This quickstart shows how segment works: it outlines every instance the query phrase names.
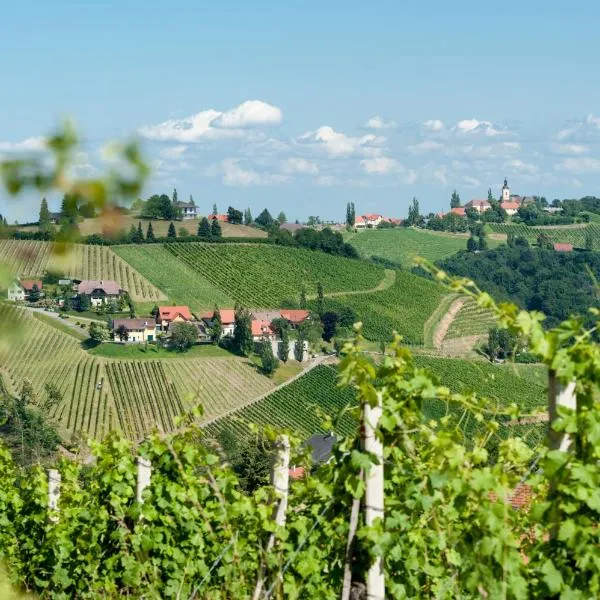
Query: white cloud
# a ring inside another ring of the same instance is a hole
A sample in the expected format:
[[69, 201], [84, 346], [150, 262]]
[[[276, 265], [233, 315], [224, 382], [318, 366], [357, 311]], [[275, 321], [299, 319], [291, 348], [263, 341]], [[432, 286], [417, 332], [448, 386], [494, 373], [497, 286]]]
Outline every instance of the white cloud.
[[282, 168], [284, 172], [289, 173], [294, 173], [317, 174], [319, 170], [316, 164], [313, 162], [301, 157], [289, 157], [283, 164]]
[[407, 146], [408, 151], [414, 154], [419, 154], [437, 150], [441, 149], [444, 145], [442, 143], [431, 140], [425, 140], [425, 141], [412, 145]]
[[600, 173], [600, 159], [597, 159], [589, 157], [581, 157], [577, 158], [567, 158], [561, 162], [555, 165], [555, 169], [574, 173], [582, 174], [587, 173]]
[[220, 164], [209, 169], [208, 175], [220, 173], [222, 177], [222, 181], [225, 185], [239, 187], [245, 187], [253, 185], [269, 185], [285, 183], [290, 179], [287, 176], [279, 174], [270, 174], [250, 168], [245, 168], [240, 165], [240, 159], [228, 158], [223, 160]]
[[412, 169], [409, 169], [406, 173], [405, 179], [405, 183], [410, 184], [414, 184], [417, 180], [418, 176], [416, 171]]
[[336, 177], [331, 175], [322, 175], [314, 179], [314, 183], [319, 186], [330, 187], [341, 184], [340, 180]]
[[536, 166], [530, 163], [526, 163], [519, 159], [508, 161], [504, 164], [504, 168], [510, 170], [517, 172], [532, 174], [537, 173], [538, 169]]
[[45, 138], [41, 137], [30, 137], [18, 142], [0, 142], [0, 151], [37, 151], [45, 149]]
[[428, 130], [437, 132], [441, 131], [445, 129], [445, 125], [442, 120], [436, 119], [433, 119], [426, 121], [423, 123], [423, 127]]
[[244, 102], [235, 108], [223, 113], [215, 120], [214, 125], [225, 128], [241, 128], [280, 124], [282, 120], [282, 111], [277, 107], [259, 100], [249, 100]]
[[589, 149], [588, 147], [582, 144], [567, 143], [565, 144], [553, 144], [552, 148], [556, 153], [561, 154], [572, 154], [577, 155], [586, 153]]
[[476, 119], [465, 119], [458, 122], [455, 129], [461, 133], [469, 134], [481, 132], [487, 136], [491, 137], [504, 134], [505, 133], [495, 128], [493, 124], [489, 121], [480, 121]]
[[187, 149], [187, 145], [177, 145], [161, 150], [159, 154], [162, 158], [169, 159], [176, 159], [180, 158]]
[[375, 158], [369, 158], [361, 160], [360, 164], [364, 171], [368, 174], [384, 175], [392, 172], [400, 168], [398, 163], [394, 158], [380, 157]]
[[359, 137], [352, 137], [336, 131], [331, 127], [327, 126], [323, 126], [314, 131], [303, 134], [298, 140], [302, 143], [307, 143], [312, 145], [317, 148], [323, 148], [325, 152], [331, 156], [346, 156], [351, 155], [360, 151], [364, 152], [373, 147], [379, 145], [385, 141], [385, 138], [369, 134]]
[[434, 178], [444, 185], [448, 185], [448, 180], [447, 176], [448, 174], [448, 170], [446, 166], [440, 166], [433, 171], [433, 174]]
[[364, 127], [370, 129], [382, 130], [383, 129], [390, 129], [396, 127], [396, 122], [392, 120], [386, 121], [381, 117], [377, 115], [369, 119], [363, 126]]
[[475, 188], [480, 186], [481, 182], [476, 178], [469, 176], [463, 176], [462, 181], [464, 186], [471, 188]]
[[506, 149], [511, 150], [519, 150], [521, 147], [519, 143], [517, 142], [503, 142], [503, 145]]
[[596, 117], [591, 113], [587, 116], [586, 121], [586, 123], [590, 125], [594, 126], [599, 129], [600, 129], [600, 117]]
[[595, 116], [593, 113], [589, 113], [585, 119], [576, 120], [569, 126], [561, 130], [557, 133], [556, 138], [561, 141], [571, 138], [578, 138], [591, 136], [593, 137], [597, 134], [597, 130], [600, 129], [600, 117]]
[[282, 121], [281, 109], [260, 101], [248, 101], [227, 112], [221, 112], [213, 109], [205, 110], [181, 119], [170, 119], [156, 125], [146, 125], [139, 129], [140, 135], [149, 139], [185, 143], [196, 142], [202, 139], [216, 139], [236, 137], [243, 137], [245, 128], [276, 124]]

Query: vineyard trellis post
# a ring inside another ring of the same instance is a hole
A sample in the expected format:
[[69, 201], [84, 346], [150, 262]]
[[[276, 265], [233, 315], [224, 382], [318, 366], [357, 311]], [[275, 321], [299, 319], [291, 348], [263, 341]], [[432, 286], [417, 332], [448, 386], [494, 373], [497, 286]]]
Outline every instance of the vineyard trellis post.
[[[289, 482], [290, 444], [288, 435], [282, 434], [277, 436], [275, 444], [275, 454], [272, 473], [272, 484], [278, 500], [274, 515], [274, 521], [277, 526], [285, 526], [286, 514], [288, 502]], [[253, 600], [257, 600], [260, 598], [264, 584], [264, 561], [261, 565], [253, 596]], [[266, 549], [267, 554], [273, 549], [275, 542], [275, 532], [272, 532], [269, 538]]]
[[[377, 427], [383, 411], [383, 398], [381, 390], [377, 395], [377, 403], [372, 407], [368, 402], [364, 402], [363, 411], [364, 445], [365, 451], [373, 456], [377, 460], [370, 467], [365, 476], [365, 521], [367, 526], [372, 526], [376, 520], [384, 518], [384, 474], [383, 443], [377, 436]], [[368, 570], [366, 583], [367, 593], [367, 598], [371, 600], [383, 600], [385, 596], [385, 580], [383, 568], [383, 560], [382, 556], [377, 556]]]
[[61, 482], [61, 475], [59, 471], [55, 469], [48, 469], [48, 520], [54, 523], [57, 523], [59, 519], [58, 513], [59, 509], [60, 490]]
[[549, 404], [548, 408], [549, 412], [550, 429], [549, 430], [550, 446], [555, 449], [567, 451], [571, 448], [573, 441], [572, 437], [568, 434], [564, 432], [557, 432], [552, 429], [552, 425], [558, 417], [558, 408], [561, 406], [577, 411], [576, 383], [574, 380], [565, 385], [557, 378], [555, 371], [549, 369], [548, 376], [548, 398]]
[[151, 461], [139, 456], [136, 459], [137, 473], [136, 496], [137, 502], [142, 503], [143, 501], [143, 491], [150, 485], [151, 477]]

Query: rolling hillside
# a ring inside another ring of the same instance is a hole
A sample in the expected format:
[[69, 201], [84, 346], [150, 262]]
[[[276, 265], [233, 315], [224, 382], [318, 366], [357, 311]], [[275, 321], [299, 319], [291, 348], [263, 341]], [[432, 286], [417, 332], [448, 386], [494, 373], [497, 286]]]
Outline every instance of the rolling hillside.
[[503, 234], [514, 233], [515, 236], [524, 237], [532, 244], [536, 243], [538, 236], [542, 233], [546, 235], [555, 243], [569, 243], [578, 248], [586, 248], [586, 236], [589, 234], [592, 240], [594, 250], [600, 250], [600, 223], [592, 221], [590, 224], [578, 224], [559, 226], [552, 226], [530, 227], [523, 224], [488, 224], [487, 227], [494, 233]]

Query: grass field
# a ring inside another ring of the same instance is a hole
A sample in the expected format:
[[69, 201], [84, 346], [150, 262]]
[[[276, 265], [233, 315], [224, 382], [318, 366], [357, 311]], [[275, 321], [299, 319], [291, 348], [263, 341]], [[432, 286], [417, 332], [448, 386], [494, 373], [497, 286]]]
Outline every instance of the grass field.
[[[363, 231], [353, 235], [347, 240], [356, 248], [362, 257], [379, 256], [395, 262], [407, 267], [411, 267], [416, 256], [420, 256], [433, 262], [447, 257], [461, 250], [466, 249], [468, 234], [455, 234], [405, 228], [395, 228], [395, 229]], [[488, 239], [488, 244], [492, 248], [500, 243], [495, 240]]]
[[185, 243], [164, 245], [172, 254], [233, 300], [253, 308], [278, 307], [285, 298], [298, 298], [303, 285], [309, 294], [314, 293], [318, 282], [322, 282], [325, 293], [346, 291], [367, 290], [375, 287], [383, 280], [385, 273], [383, 268], [365, 262], [304, 249], [265, 245]]
[[592, 222], [588, 225], [578, 224], [562, 226], [556, 226], [530, 227], [523, 224], [488, 224], [489, 230], [495, 233], [506, 234], [512, 232], [517, 236], [523, 237], [527, 238], [530, 243], [536, 243], [538, 235], [542, 233], [546, 234], [554, 243], [570, 243], [577, 248], [585, 248], [586, 244], [586, 236], [588, 232], [591, 233], [594, 250], [600, 250], [600, 223], [596, 222]]
[[164, 292], [170, 301], [177, 305], [187, 305], [194, 311], [212, 309], [216, 302], [220, 307], [233, 306], [234, 302], [228, 295], [213, 285], [205, 278], [171, 253], [162, 245], [155, 244], [151, 245], [126, 245], [113, 247], [114, 252], [137, 270], [145, 274], [147, 279]]
[[85, 351], [77, 339], [36, 318], [29, 312], [0, 303], [0, 319], [15, 325], [0, 342], [0, 362], [7, 387], [11, 393], [17, 393], [25, 379], [31, 381], [38, 399], [43, 401], [45, 383], [55, 383], [63, 396], [63, 400], [51, 415], [64, 437], [79, 431], [85, 437], [102, 438], [110, 429], [119, 430], [132, 439], [138, 439], [156, 427], [165, 430], [172, 430], [178, 416], [193, 405], [203, 404], [207, 419], [232, 409], [265, 393], [274, 387], [273, 382], [259, 373], [246, 360], [229, 355], [225, 358], [193, 357], [168, 360], [140, 360], [112, 359], [92, 355]]
[[367, 339], [377, 341], [389, 341], [394, 330], [403, 335], [405, 343], [414, 344], [424, 344], [424, 325], [448, 292], [434, 282], [405, 271], [397, 271], [395, 284], [383, 291], [357, 295], [339, 296], [335, 298], [325, 298], [325, 309], [338, 310], [344, 305], [352, 308], [363, 323], [363, 333]]
[[[74, 244], [61, 248], [49, 242], [9, 240], [0, 240], [0, 262], [14, 274], [22, 277], [41, 276], [48, 270], [56, 270], [68, 276], [80, 279], [107, 279], [117, 281], [121, 287], [129, 292], [133, 300], [150, 302], [166, 299], [166, 296], [133, 268], [113, 252], [110, 248], [102, 246]], [[61, 253], [56, 252], [60, 249]]]
[[487, 334], [490, 328], [494, 327], [495, 323], [495, 318], [491, 312], [478, 306], [473, 300], [467, 300], [451, 324], [446, 335], [445, 339], [450, 339], [476, 335], [482, 335]]
[[158, 359], [175, 360], [179, 360], [193, 358], [231, 358], [231, 353], [216, 345], [210, 344], [195, 345], [183, 353], [152, 344], [147, 345], [135, 343], [122, 344], [109, 342], [100, 344], [89, 349], [88, 353], [94, 356], [101, 356], [106, 358], [140, 360], [154, 360]]

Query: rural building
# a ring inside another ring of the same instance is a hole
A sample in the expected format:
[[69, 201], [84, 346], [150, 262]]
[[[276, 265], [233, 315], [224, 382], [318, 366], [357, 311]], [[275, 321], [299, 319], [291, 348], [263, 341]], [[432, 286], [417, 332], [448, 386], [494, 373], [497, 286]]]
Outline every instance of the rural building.
[[151, 342], [156, 341], [156, 324], [152, 319], [144, 318], [124, 318], [122, 319], [114, 319], [113, 322], [112, 329], [116, 340], [118, 339], [117, 330], [122, 327], [124, 327], [128, 335], [127, 342], [138, 343]]
[[196, 204], [192, 202], [187, 202], [177, 201], [174, 205], [177, 209], [181, 210], [182, 218], [185, 220], [196, 219], [198, 217]]
[[289, 323], [292, 328], [295, 328], [305, 321], [309, 318], [309, 314], [308, 310], [300, 309], [282, 309], [280, 312], [280, 316], [285, 319]]
[[[221, 319], [222, 327], [223, 331], [222, 335], [225, 336], [229, 335], [233, 335], [234, 330], [235, 316], [235, 309], [220, 309], [219, 312]], [[201, 315], [201, 320], [205, 322], [208, 327], [212, 327], [212, 318], [214, 314], [214, 310], [209, 312], [206, 312]]]
[[470, 201], [465, 205], [465, 209], [470, 208], [474, 209], [480, 213], [484, 212], [490, 209], [491, 207], [490, 203], [486, 200], [481, 200], [475, 199]]
[[190, 321], [190, 324], [196, 327], [198, 333], [198, 337], [197, 341], [200, 343], [212, 343], [212, 338], [209, 325], [205, 321], [201, 320], [199, 321]]
[[[460, 216], [466, 216], [466, 211], [465, 207], [455, 207], [450, 210], [450, 213]], [[441, 216], [444, 216], [443, 212]]]
[[50, 212], [49, 215], [49, 222], [52, 224], [57, 225], [60, 221], [61, 217], [61, 213], [59, 212]]
[[515, 215], [518, 211], [520, 204], [516, 202], [512, 201], [502, 201], [500, 205], [500, 206], [507, 214], [507, 215], [511, 216]]
[[572, 244], [568, 243], [554, 243], [553, 246], [554, 250], [558, 252], [572, 252], [574, 248]]
[[92, 306], [97, 307], [112, 300], [115, 301], [125, 292], [120, 287], [116, 281], [108, 280], [84, 280], [75, 286], [78, 294], [89, 296]]
[[163, 306], [159, 308], [159, 312], [157, 316], [157, 323], [159, 328], [163, 331], [167, 331], [171, 323], [178, 322], [189, 322], [193, 320], [193, 318], [189, 307], [185, 306]]
[[305, 226], [299, 223], [282, 223], [279, 228], [282, 230], [284, 230], [288, 231], [293, 234], [294, 233], [299, 230], [305, 228]]
[[43, 284], [41, 280], [21, 280], [19, 281], [15, 281], [8, 287], [8, 300], [13, 301], [24, 301], [28, 299], [35, 284], [40, 294], [42, 293]]
[[355, 218], [355, 222], [354, 226], [356, 230], [361, 230], [366, 228], [366, 221], [364, 217], [360, 216], [356, 216]]
[[251, 322], [252, 336], [254, 341], [257, 342], [261, 341], [263, 338], [267, 338], [271, 340], [275, 340], [275, 333], [271, 327], [271, 322], [267, 320], [261, 320], [253, 319]]
[[210, 215], [209, 218], [211, 220], [215, 220], [215, 219], [220, 222], [226, 223], [230, 221], [227, 214], [218, 214], [216, 215]]

